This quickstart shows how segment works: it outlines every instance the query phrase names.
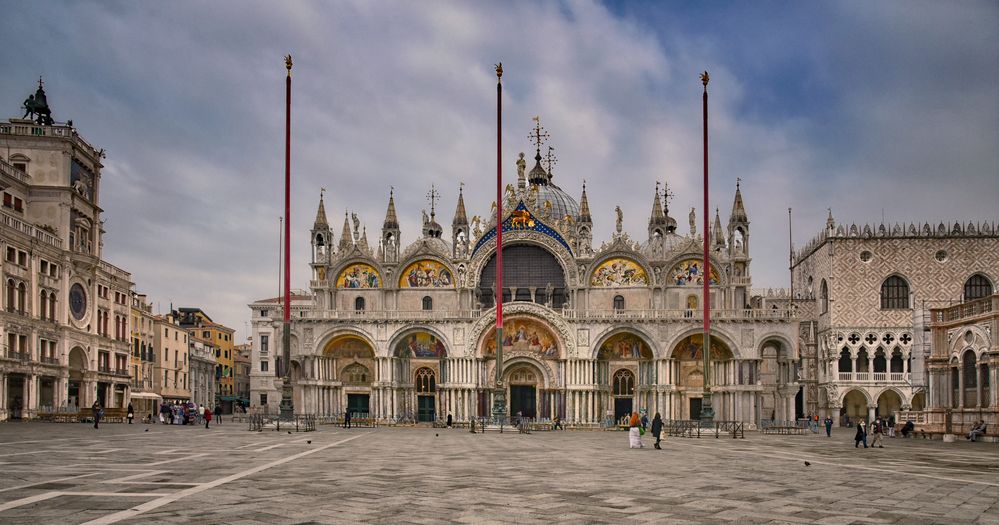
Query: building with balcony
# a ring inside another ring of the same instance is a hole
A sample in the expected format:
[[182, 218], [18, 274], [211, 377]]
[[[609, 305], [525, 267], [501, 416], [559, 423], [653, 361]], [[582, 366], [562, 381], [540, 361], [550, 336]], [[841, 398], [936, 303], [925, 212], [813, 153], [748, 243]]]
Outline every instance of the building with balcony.
[[232, 405], [236, 401], [235, 386], [235, 362], [234, 339], [235, 330], [215, 322], [201, 308], [178, 308], [173, 311], [173, 315], [179, 324], [200, 340], [213, 346], [216, 352], [215, 377], [216, 406], [220, 407], [224, 413], [231, 413]]
[[926, 371], [931, 352], [930, 329], [929, 312], [936, 308], [989, 297], [995, 292], [995, 280], [999, 273], [999, 231], [993, 223], [944, 224], [846, 225], [836, 223], [830, 212], [825, 229], [812, 242], [794, 254], [793, 273], [796, 307], [808, 312], [814, 328], [802, 337], [803, 357], [815, 356], [813, 363], [802, 371], [814, 387], [820, 415], [831, 415], [840, 422], [885, 416], [902, 411], [920, 411], [929, 406], [926, 395], [945, 395], [929, 391], [946, 383], [932, 383]]
[[[103, 153], [84, 140], [72, 123], [55, 122], [47, 115], [36, 120], [14, 119], [0, 123], [0, 251], [3, 255], [0, 299], [0, 340], [5, 345], [0, 353], [0, 419], [32, 417], [40, 411], [86, 407], [96, 401], [109, 408], [127, 405], [132, 374], [129, 366], [132, 275], [102, 259], [104, 229], [100, 204]], [[46, 103], [44, 89], [40, 82], [34, 100]]]
[[[930, 309], [928, 325], [931, 333], [931, 351], [927, 364], [929, 388], [928, 406], [923, 414], [912, 414], [917, 418], [922, 417], [921, 426], [928, 431], [950, 434], [967, 434], [977, 421], [985, 420], [989, 434], [994, 436], [999, 426], [999, 390], [995, 386], [999, 380], [999, 327], [999, 293], [987, 296], [968, 300], [952, 306]], [[969, 289], [964, 295], [980, 295]]]
[[196, 336], [197, 330], [189, 331], [190, 376], [192, 401], [200, 405], [214, 409], [217, 402], [217, 382], [215, 377], [218, 347], [211, 342], [203, 340]]
[[189, 341], [188, 331], [179, 325], [171, 313], [164, 316], [156, 316], [154, 326], [154, 350], [155, 362], [153, 383], [157, 394], [166, 402], [187, 402], [191, 400], [190, 380]]
[[143, 417], [149, 415], [155, 417], [158, 413], [159, 403], [162, 399], [155, 388], [156, 358], [155, 350], [156, 318], [152, 310], [152, 305], [145, 294], [135, 294], [132, 299], [131, 318], [131, 338], [132, 342], [131, 369], [132, 380], [131, 399], [137, 417]]
[[[557, 417], [583, 425], [604, 424], [637, 409], [669, 419], [699, 418], [705, 391], [703, 301], [710, 300], [713, 323], [709, 352], [712, 399], [716, 419], [756, 424], [762, 419], [793, 419], [808, 401], [797, 376], [799, 324], [787, 311], [752, 307], [749, 219], [737, 184], [726, 228], [716, 210], [710, 234], [710, 268], [706, 267], [694, 209], [689, 214], [689, 231], [681, 234], [658, 187], [654, 190], [646, 237], [635, 241], [622, 227], [622, 210], [618, 206], [615, 233], [599, 247], [593, 247], [593, 224], [584, 184], [579, 202], [555, 184], [550, 164], [543, 168], [539, 149], [529, 174], [522, 155], [517, 164], [517, 183], [507, 186], [498, 223], [494, 203], [469, 220], [462, 192], [458, 191], [449, 240], [436, 220], [437, 193], [433, 190], [418, 240], [403, 246], [392, 192], [380, 234], [372, 244], [358, 217], [346, 216], [338, 240], [328, 222], [322, 195], [311, 233], [311, 289], [292, 298], [289, 371], [296, 411], [307, 413], [361, 412], [383, 421], [430, 421], [450, 414], [459, 421], [490, 415], [495, 402], [500, 401], [508, 413], [543, 419]], [[277, 411], [282, 390], [282, 304], [280, 298], [250, 303], [253, 341], [251, 403]], [[497, 289], [497, 232], [503, 236], [503, 282]], [[497, 342], [494, 318], [496, 301], [503, 301], [503, 338]], [[503, 371], [497, 378], [497, 346], [502, 345]], [[706, 298], [701, 290], [705, 278], [711, 290]]]

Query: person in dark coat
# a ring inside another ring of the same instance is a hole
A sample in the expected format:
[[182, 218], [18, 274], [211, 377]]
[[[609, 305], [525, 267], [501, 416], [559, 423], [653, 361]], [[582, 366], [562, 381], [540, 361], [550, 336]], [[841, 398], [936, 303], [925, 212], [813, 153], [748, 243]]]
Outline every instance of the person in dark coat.
[[862, 441], [864, 445], [864, 448], [868, 448], [867, 439], [867, 433], [865, 429], [865, 425], [862, 419], [858, 421], [856, 426], [857, 430], [855, 437], [855, 448], [857, 448]]
[[222, 413], [221, 409], [219, 405], [216, 405], [212, 411], [212, 412], [217, 424], [220, 425], [222, 424]]
[[831, 429], [833, 424], [833, 420], [831, 416], [827, 416], [824, 421], [827, 437], [831, 437]]
[[651, 426], [651, 431], [655, 439], [654, 448], [661, 450], [660, 442], [661, 438], [661, 433], [663, 429], [663, 422], [659, 413], [656, 413], [652, 421]]
[[342, 428], [348, 429], [350, 428], [351, 420], [351, 410], [348, 409], [345, 413], [344, 418], [344, 427]]
[[914, 433], [914, 423], [910, 420], [903, 425], [901, 432], [904, 438], [908, 438], [910, 433]]
[[453, 422], [452, 414], [448, 412], [446, 419], [446, 426], [451, 429]]
[[94, 428], [97, 429], [99, 428], [98, 424], [102, 414], [101, 413], [102, 411], [98, 401], [95, 400], [91, 408], [94, 421]]
[[132, 424], [134, 416], [134, 411], [133, 407], [131, 403], [129, 403], [127, 407], [127, 414], [128, 424]]

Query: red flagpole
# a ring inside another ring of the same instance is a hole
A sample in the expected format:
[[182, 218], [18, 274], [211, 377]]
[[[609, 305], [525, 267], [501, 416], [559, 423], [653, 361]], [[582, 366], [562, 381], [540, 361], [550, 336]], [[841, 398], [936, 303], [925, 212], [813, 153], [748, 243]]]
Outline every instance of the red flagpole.
[[[290, 149], [291, 127], [291, 72], [292, 64], [291, 55], [286, 55], [286, 62], [287, 73], [286, 82], [286, 125], [285, 144], [286, 148], [285, 157], [285, 185], [284, 256], [284, 297], [283, 320], [286, 324], [290, 322], [290, 181]], [[289, 363], [285, 363], [286, 368], [290, 369]]]
[[710, 341], [710, 276], [709, 243], [710, 234], [709, 223], [709, 185], [708, 154], [708, 100], [707, 85], [709, 81], [709, 76], [706, 71], [700, 76], [704, 87], [703, 97], [703, 140], [704, 144], [703, 163], [704, 168], [703, 185], [703, 212], [704, 235], [702, 277], [703, 286], [702, 290], [703, 312], [703, 339], [702, 344], [704, 373], [704, 392], [702, 402], [701, 420], [709, 422], [713, 421], [714, 412], [712, 406], [711, 394]]
[[496, 388], [494, 392], [493, 411], [493, 418], [498, 419], [501, 425], [505, 417], [506, 410], [505, 389], [502, 382], [503, 366], [502, 344], [503, 340], [503, 327], [502, 310], [503, 306], [502, 253], [502, 157], [502, 88], [501, 79], [503, 71], [501, 62], [496, 65], [497, 85], [497, 187], [496, 230], [497, 234], [496, 263], [496, 288], [494, 300], [496, 307]]
[[286, 86], [285, 184], [284, 251], [284, 281], [283, 314], [282, 347], [282, 396], [280, 406], [281, 417], [285, 419], [292, 417], [294, 413], [293, 396], [290, 369], [290, 343], [291, 339], [290, 326], [290, 180], [291, 93], [291, 77], [292, 59], [290, 54], [285, 57], [285, 63], [287, 71]]

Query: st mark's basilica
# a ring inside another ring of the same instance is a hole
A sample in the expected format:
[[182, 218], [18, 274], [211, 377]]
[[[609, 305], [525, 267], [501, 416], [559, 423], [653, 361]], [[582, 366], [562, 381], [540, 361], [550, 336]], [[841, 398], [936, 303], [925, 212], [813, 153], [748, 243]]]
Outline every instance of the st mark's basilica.
[[[470, 218], [460, 190], [449, 232], [439, 223], [434, 194], [418, 240], [403, 247], [394, 198], [390, 192], [380, 237], [372, 244], [357, 218], [346, 216], [338, 238], [329, 224], [322, 195], [312, 230], [311, 290], [292, 295], [291, 375], [296, 412], [313, 414], [362, 413], [383, 422], [432, 421], [450, 413], [457, 421], [490, 416], [495, 372], [495, 298], [501, 294], [504, 302], [503, 376], [507, 391], [507, 413], [542, 419], [557, 418], [580, 425], [598, 425], [636, 410], [662, 413], [665, 419], [689, 419], [698, 417], [704, 392], [702, 333], [702, 279], [709, 279], [713, 328], [710, 347], [712, 403], [718, 420], [755, 422], [764, 419], [793, 419], [807, 401], [798, 377], [799, 323], [786, 307], [768, 308], [751, 298], [751, 229], [741, 190], [736, 184], [727, 223], [716, 213], [712, 226], [710, 270], [703, 273], [703, 238], [698, 234], [694, 209], [683, 232], [669, 212], [666, 189], [656, 188], [650, 203], [647, 235], [635, 240], [622, 229], [622, 210], [618, 207], [616, 229], [610, 240], [594, 247], [593, 222], [584, 183], [578, 200], [556, 185], [538, 139], [533, 167], [528, 171], [523, 153], [517, 161], [517, 182], [506, 186], [503, 205], [503, 290], [496, 290], [496, 209]], [[281, 396], [281, 297], [251, 303], [253, 330], [252, 404], [276, 412]]]

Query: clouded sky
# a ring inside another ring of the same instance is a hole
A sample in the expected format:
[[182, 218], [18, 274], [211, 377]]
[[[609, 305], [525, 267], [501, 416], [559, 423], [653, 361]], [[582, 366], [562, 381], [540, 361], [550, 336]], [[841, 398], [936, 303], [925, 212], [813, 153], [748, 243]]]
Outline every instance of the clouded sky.
[[597, 245], [610, 237], [618, 204], [631, 237], [644, 240], [655, 181], [667, 181], [675, 195], [671, 212], [685, 234], [689, 207], [701, 208], [701, 87], [697, 73], [710, 70], [712, 203], [726, 223], [737, 177], [741, 178], [751, 227], [754, 287], [775, 287], [787, 284], [787, 207], [794, 209], [794, 243], [801, 246], [822, 229], [828, 207], [840, 223], [995, 220], [999, 193], [999, 4], [992, 2], [739, 2], [735, 3], [593, 2], [28, 2], [3, 0], [0, 33], [4, 35], [0, 105], [11, 118], [42, 74], [56, 120], [73, 121], [88, 141], [108, 151], [101, 192], [106, 223], [105, 257], [133, 274], [136, 286], [164, 310], [169, 306], [202, 306], [214, 319], [245, 333], [249, 302], [278, 293], [278, 221], [283, 212], [284, 53], [293, 53], [293, 288], [308, 287], [309, 237], [321, 186], [337, 241], [345, 209], [359, 214], [373, 244], [379, 235], [390, 187], [394, 185], [405, 245], [417, 239], [428, 189], [434, 183], [442, 193], [439, 222], [450, 225], [460, 181], [464, 183], [469, 214], [488, 214], [495, 176], [495, 61], [504, 63], [504, 166], [512, 182], [517, 152], [531, 152], [527, 137], [533, 115], [540, 115], [558, 155], [554, 181], [576, 197], [587, 180]]

